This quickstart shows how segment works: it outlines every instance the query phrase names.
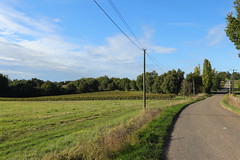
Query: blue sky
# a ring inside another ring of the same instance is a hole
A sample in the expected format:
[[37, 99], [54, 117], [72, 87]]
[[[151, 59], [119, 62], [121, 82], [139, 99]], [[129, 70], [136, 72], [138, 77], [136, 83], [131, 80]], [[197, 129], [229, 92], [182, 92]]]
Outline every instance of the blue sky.
[[[84, 77], [96, 77], [106, 75], [110, 77], [127, 77], [131, 79], [135, 79], [137, 75], [142, 74], [142, 66], [143, 52], [137, 48], [116, 28], [96, 5], [92, 0], [0, 0], [0, 73], [7, 75], [12, 79], [26, 79], [37, 78], [45, 80], [57, 81], [74, 80]], [[230, 71], [230, 69], [238, 69], [239, 63], [238, 52], [225, 34], [224, 30], [226, 26], [226, 14], [233, 11], [233, 0], [150, 0], [112, 0], [138, 38], [138, 42], [140, 42], [142, 47], [147, 49], [147, 54], [155, 60], [153, 61], [147, 57], [147, 71], [155, 70], [160, 74], [172, 69], [181, 69], [187, 73], [191, 72], [198, 64], [202, 65], [204, 58], [210, 60], [212, 67], [219, 71]], [[107, 0], [96, 0], [126, 33], [133, 38], [111, 7]]]

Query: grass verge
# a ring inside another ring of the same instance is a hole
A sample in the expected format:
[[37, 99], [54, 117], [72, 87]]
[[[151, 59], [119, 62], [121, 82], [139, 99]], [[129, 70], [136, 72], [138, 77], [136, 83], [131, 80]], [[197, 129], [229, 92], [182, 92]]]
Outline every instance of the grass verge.
[[134, 144], [128, 143], [130, 144], [125, 145], [124, 149], [122, 149], [119, 153], [114, 156], [116, 157], [112, 157], [113, 159], [126, 160], [150, 160], [165, 159], [165, 146], [166, 148], [168, 138], [171, 131], [174, 123], [177, 117], [184, 108], [188, 105], [197, 101], [204, 99], [205, 98], [199, 98], [199, 99], [184, 103], [175, 105], [171, 107], [165, 108], [165, 110], [158, 116], [159, 117], [148, 124], [148, 125], [137, 133], [138, 143]]
[[[227, 94], [221, 99], [221, 103], [220, 101], [222, 107], [237, 114], [240, 114], [240, 108], [238, 108], [232, 105], [230, 105], [230, 101], [234, 101], [230, 99], [232, 98]], [[235, 98], [237, 98], [236, 96]]]

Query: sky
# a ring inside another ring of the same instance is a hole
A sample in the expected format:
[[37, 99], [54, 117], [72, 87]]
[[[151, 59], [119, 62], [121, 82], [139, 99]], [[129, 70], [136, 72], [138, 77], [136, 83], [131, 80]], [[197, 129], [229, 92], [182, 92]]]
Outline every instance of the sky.
[[[97, 77], [106, 75], [110, 77], [128, 78], [133, 79], [143, 72], [143, 51], [138, 48], [130, 42], [96, 5], [93, 0], [0, 0], [0, 73], [8, 75], [10, 79], [25, 79], [38, 78], [44, 80], [59, 81], [76, 80], [85, 77]], [[108, 0], [96, 0], [100, 5], [128, 36], [142, 48], [147, 49], [147, 72], [154, 70], [161, 74], [169, 70], [181, 68], [186, 74], [192, 72], [196, 66], [200, 64], [202, 66], [204, 59], [208, 59], [211, 63], [212, 67], [219, 71], [229, 71], [232, 69], [239, 69], [240, 60], [238, 57], [238, 52], [225, 34], [226, 20], [226, 15], [230, 12], [234, 12], [233, 4], [234, 0], [139, 0], [111, 0], [115, 5], [130, 27], [135, 35], [134, 37], [114, 11]]]

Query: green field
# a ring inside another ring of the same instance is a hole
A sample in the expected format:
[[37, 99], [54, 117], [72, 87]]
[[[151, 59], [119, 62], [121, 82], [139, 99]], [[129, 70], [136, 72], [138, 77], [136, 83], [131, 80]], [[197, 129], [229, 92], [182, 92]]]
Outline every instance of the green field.
[[[59, 153], [83, 145], [90, 140], [97, 139], [102, 134], [111, 128], [120, 124], [124, 124], [130, 119], [138, 115], [142, 112], [142, 100], [103, 100], [99, 101], [95, 100], [96, 101], [0, 101], [0, 159], [41, 159], [50, 153], [53, 154]], [[148, 108], [155, 108], [153, 109], [163, 108], [178, 103], [182, 103], [182, 99], [179, 97], [173, 100], [147, 100]]]

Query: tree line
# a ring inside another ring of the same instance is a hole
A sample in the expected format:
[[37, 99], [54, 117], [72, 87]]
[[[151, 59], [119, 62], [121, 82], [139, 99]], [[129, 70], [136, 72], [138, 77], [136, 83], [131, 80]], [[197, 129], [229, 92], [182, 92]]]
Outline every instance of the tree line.
[[[82, 78], [78, 80], [72, 81], [57, 82], [45, 81], [35, 78], [28, 80], [11, 80], [6, 76], [0, 73], [0, 97], [26, 97], [47, 96], [52, 95], [75, 94], [103, 91], [111, 91], [115, 90], [128, 91], [142, 91], [143, 87], [143, 75], [138, 75], [135, 80], [131, 80], [127, 78], [109, 78], [108, 76], [104, 76], [96, 78]], [[148, 72], [146, 74], [146, 91], [150, 93], [183, 94], [188, 95], [195, 94], [203, 92], [209, 93], [213, 90], [219, 89], [221, 85], [221, 81], [230, 78], [231, 74], [228, 72], [218, 72], [211, 68], [211, 64], [208, 60], [204, 60], [202, 75], [201, 72], [200, 65], [195, 67], [194, 71], [186, 75], [186, 78], [184, 78], [184, 73], [181, 69], [175, 70], [171, 70], [159, 76], [156, 71]], [[239, 78], [240, 80], [240, 74], [238, 74]]]

